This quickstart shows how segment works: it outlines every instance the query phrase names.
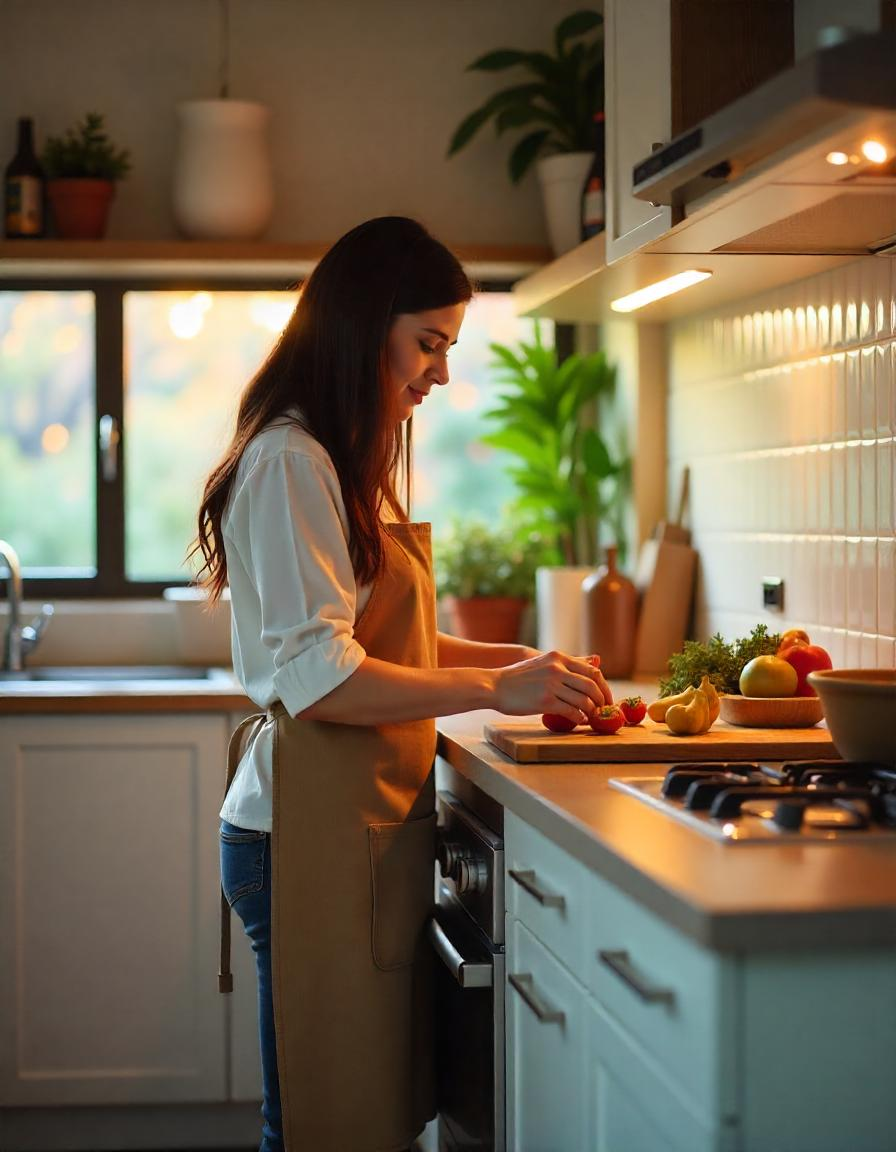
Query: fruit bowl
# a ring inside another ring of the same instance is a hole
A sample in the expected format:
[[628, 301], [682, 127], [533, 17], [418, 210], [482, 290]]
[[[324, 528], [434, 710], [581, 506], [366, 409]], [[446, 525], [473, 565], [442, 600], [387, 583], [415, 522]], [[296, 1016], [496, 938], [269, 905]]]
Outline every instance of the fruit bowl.
[[720, 718], [730, 724], [738, 726], [764, 728], [803, 728], [815, 726], [823, 719], [824, 713], [821, 701], [815, 696], [767, 697], [750, 697], [732, 694], [720, 696]]
[[844, 759], [877, 762], [896, 767], [896, 727], [893, 720], [896, 715], [896, 671], [881, 669], [830, 669], [809, 673], [808, 681], [818, 694], [835, 747]]

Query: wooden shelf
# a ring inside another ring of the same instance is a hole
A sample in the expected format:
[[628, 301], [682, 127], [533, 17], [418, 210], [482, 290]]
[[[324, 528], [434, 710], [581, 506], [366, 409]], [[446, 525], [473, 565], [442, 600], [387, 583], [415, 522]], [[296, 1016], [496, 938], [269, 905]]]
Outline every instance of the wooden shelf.
[[[263, 278], [297, 279], [308, 275], [328, 245], [263, 242], [144, 241], [105, 240], [87, 241], [49, 239], [0, 241], [0, 277], [7, 279], [143, 278], [166, 279], [185, 277], [249, 280]], [[552, 259], [548, 247], [533, 245], [455, 245], [451, 247], [474, 277], [516, 280], [531, 273]]]

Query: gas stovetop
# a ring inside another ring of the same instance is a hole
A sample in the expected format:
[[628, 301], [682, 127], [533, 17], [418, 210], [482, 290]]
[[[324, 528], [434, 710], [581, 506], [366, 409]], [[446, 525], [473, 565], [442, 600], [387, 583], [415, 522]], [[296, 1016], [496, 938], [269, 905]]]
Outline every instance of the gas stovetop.
[[645, 802], [706, 835], [727, 843], [850, 842], [871, 837], [896, 841], [896, 768], [880, 764], [821, 761], [798, 761], [779, 764], [743, 763], [678, 763], [663, 776], [609, 780], [610, 785]]

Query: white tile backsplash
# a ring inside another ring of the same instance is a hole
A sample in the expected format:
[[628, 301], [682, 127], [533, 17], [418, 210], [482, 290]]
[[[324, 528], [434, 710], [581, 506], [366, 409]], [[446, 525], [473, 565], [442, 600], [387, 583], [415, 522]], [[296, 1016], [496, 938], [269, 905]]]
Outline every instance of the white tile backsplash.
[[[676, 323], [670, 326], [669, 477], [678, 477], [684, 464], [691, 468], [691, 525], [700, 557], [696, 624], [697, 635], [740, 635], [762, 620], [775, 629], [802, 625], [830, 651], [836, 664], [894, 666], [896, 643], [896, 260], [870, 257], [716, 312]], [[785, 612], [773, 614], [762, 607], [761, 582], [768, 575], [785, 580]]]

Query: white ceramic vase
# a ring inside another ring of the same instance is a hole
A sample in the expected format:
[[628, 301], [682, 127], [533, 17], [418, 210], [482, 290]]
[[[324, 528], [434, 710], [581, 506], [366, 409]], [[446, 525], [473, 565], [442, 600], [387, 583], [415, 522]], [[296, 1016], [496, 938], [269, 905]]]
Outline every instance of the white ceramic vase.
[[269, 109], [262, 104], [226, 99], [187, 101], [178, 107], [179, 128], [173, 194], [173, 210], [178, 229], [188, 238], [208, 240], [251, 240], [259, 238], [269, 225], [273, 207], [273, 184], [267, 138]]
[[542, 651], [557, 650], [569, 655], [587, 655], [581, 651], [582, 607], [582, 581], [593, 572], [595, 568], [588, 566], [544, 566], [536, 569], [536, 596], [537, 648]]
[[541, 189], [548, 232], [554, 254], [558, 256], [581, 243], [581, 196], [593, 157], [591, 152], [572, 152], [544, 156], [536, 162], [537, 175]]

